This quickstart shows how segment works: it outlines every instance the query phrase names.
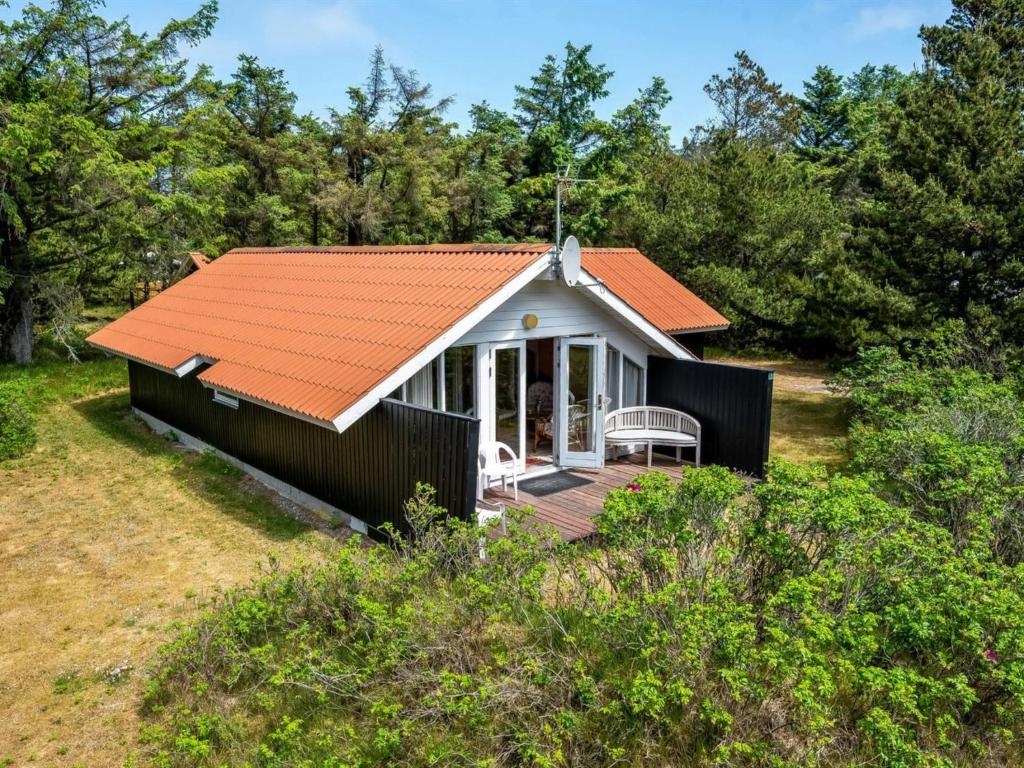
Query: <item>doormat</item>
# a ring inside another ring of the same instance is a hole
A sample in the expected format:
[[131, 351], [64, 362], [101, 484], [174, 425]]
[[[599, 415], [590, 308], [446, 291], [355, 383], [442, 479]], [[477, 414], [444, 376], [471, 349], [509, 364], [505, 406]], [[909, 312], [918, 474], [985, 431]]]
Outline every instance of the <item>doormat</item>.
[[588, 485], [595, 481], [565, 472], [559, 472], [553, 474], [526, 480], [519, 483], [519, 489], [535, 496], [540, 497]]

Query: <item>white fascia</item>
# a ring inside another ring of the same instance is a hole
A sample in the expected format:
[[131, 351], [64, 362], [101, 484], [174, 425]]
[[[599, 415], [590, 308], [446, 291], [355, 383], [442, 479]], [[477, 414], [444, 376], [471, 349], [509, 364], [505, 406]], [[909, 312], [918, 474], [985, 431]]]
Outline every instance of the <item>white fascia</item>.
[[630, 326], [643, 338], [647, 339], [653, 347], [661, 349], [673, 358], [687, 360], [698, 359], [683, 347], [670, 336], [645, 318], [627, 303], [616, 295], [601, 281], [583, 269], [577, 287], [589, 291], [596, 300], [606, 306]]
[[388, 395], [433, 359], [442, 353], [503, 303], [533, 280], [542, 275], [550, 268], [552, 249], [538, 256], [536, 260], [439, 336], [426, 347], [412, 357], [357, 401], [333, 419], [333, 427], [341, 433], [368, 412], [384, 397]]

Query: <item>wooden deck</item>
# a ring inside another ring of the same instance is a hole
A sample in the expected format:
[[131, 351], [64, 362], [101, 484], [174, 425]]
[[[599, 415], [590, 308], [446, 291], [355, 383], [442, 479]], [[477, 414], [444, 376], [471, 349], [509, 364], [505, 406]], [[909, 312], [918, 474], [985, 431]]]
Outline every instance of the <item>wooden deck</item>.
[[[570, 469], [563, 472], [591, 480], [590, 484], [540, 496], [535, 496], [520, 488], [518, 503], [514, 500], [510, 483], [506, 494], [500, 486], [486, 490], [484, 498], [491, 503], [503, 503], [510, 508], [533, 507], [535, 519], [552, 525], [558, 530], [564, 540], [576, 540], [593, 535], [596, 531], [592, 518], [602, 511], [605, 496], [612, 489], [626, 485], [639, 475], [647, 471], [646, 454], [637, 453], [607, 461], [606, 465], [599, 469]], [[685, 464], [681, 465], [668, 457], [654, 454], [652, 469], [667, 473], [674, 479], [679, 479]]]

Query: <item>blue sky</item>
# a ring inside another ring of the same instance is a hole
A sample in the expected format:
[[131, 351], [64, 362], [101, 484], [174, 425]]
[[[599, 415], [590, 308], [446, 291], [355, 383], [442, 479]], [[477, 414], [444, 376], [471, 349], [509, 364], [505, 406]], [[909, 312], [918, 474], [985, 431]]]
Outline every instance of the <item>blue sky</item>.
[[[221, 0], [220, 20], [211, 38], [185, 55], [211, 64], [219, 77], [229, 78], [238, 52], [254, 53], [265, 63], [284, 69], [302, 111], [322, 115], [328, 106], [345, 106], [345, 87], [365, 80], [368, 56], [378, 42], [395, 64], [416, 69], [438, 96], [454, 95], [456, 101], [448, 116], [465, 127], [469, 105], [483, 100], [511, 110], [515, 84], [526, 82], [547, 53], [558, 53], [567, 41], [593, 44], [593, 59], [615, 71], [610, 96], [599, 109], [604, 117], [626, 102], [657, 73], [665, 78], [674, 99], [665, 113], [676, 143], [711, 112], [701, 87], [713, 73], [725, 71], [735, 50], [744, 49], [788, 90], [798, 92], [817, 64], [827, 64], [846, 75], [868, 62], [910, 68], [920, 61], [919, 25], [944, 22], [950, 11], [949, 0], [866, 0], [840, 3], [828, 0], [683, 2], [679, 0], [560, 2], [553, 0], [405, 0], [291, 0]], [[160, 2], [108, 0], [105, 13], [109, 17], [127, 15], [137, 29], [155, 31], [170, 17], [184, 17], [194, 10], [199, 0], [164, 0]], [[11, 16], [22, 3], [15, 0], [3, 16]]]

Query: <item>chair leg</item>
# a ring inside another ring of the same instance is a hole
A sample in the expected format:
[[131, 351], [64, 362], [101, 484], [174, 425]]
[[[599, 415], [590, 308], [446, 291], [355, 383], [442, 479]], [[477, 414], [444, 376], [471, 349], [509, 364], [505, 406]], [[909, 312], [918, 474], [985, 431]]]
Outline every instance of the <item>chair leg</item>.
[[700, 459], [700, 455], [701, 449], [699, 443], [695, 448], [695, 464], [696, 468], [701, 466]]
[[681, 448], [680, 446], [676, 446], [676, 461], [677, 463], [681, 463]]
[[512, 478], [514, 490], [514, 499], [518, 502], [518, 486], [517, 475], [513, 473]]
[[649, 468], [652, 467], [652, 452], [653, 444], [649, 442], [647, 444], [647, 465]]

